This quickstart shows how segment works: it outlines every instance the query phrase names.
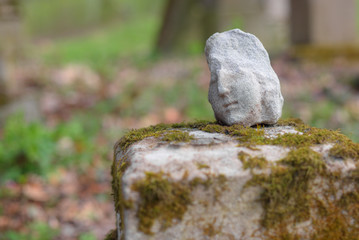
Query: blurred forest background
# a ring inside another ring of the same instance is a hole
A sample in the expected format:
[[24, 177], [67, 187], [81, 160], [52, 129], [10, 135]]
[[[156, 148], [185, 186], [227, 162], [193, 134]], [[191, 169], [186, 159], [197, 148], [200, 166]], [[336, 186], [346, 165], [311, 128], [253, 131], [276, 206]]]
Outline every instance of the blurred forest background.
[[205, 40], [214, 32], [238, 28], [256, 34], [270, 53], [272, 64], [279, 77], [285, 101], [282, 118], [297, 117], [314, 126], [341, 130], [355, 141], [359, 142], [359, 0], [252, 0], [154, 0], [150, 1], [126, 0], [0, 0], [0, 240], [15, 240], [78, 239], [82, 240], [103, 239], [106, 233], [115, 227], [115, 218], [110, 185], [110, 171], [113, 144], [130, 128], [138, 128], [163, 122], [169, 123], [202, 119], [214, 119], [211, 107], [207, 100], [207, 94], [210, 75], [203, 52]]

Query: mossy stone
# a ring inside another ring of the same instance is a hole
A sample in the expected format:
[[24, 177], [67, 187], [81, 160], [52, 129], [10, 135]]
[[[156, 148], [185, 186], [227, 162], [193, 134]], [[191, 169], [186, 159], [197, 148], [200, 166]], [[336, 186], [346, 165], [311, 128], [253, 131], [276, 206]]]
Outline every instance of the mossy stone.
[[[359, 144], [353, 142], [338, 131], [310, 127], [297, 119], [279, 120], [276, 126], [292, 126], [300, 133], [286, 133], [270, 139], [266, 135], [266, 126], [260, 125], [252, 127], [244, 127], [240, 125], [223, 126], [215, 122], [206, 121], [168, 125], [162, 124], [143, 129], [133, 130], [121, 139], [116, 146], [122, 151], [123, 157], [120, 162], [114, 161], [112, 169], [114, 198], [116, 210], [123, 218], [123, 211], [127, 208], [133, 208], [132, 204], [124, 199], [121, 187], [122, 175], [131, 164], [126, 158], [126, 153], [131, 144], [149, 137], [154, 137], [167, 142], [189, 142], [193, 140], [190, 134], [191, 128], [211, 133], [219, 133], [229, 135], [238, 141], [238, 146], [254, 150], [261, 145], [275, 145], [290, 149], [288, 155], [276, 163], [269, 162], [263, 157], [251, 157], [243, 153], [238, 155], [245, 169], [270, 169], [270, 173], [264, 173], [252, 172], [254, 178], [246, 185], [251, 186], [260, 186], [263, 190], [260, 200], [264, 210], [262, 225], [266, 230], [263, 235], [262, 239], [301, 239], [297, 232], [287, 226], [308, 220], [313, 223], [313, 228], [309, 239], [356, 239], [359, 234], [359, 206], [357, 202], [359, 198], [359, 172], [358, 168], [354, 170], [347, 176], [343, 176], [339, 173], [329, 171], [326, 166], [326, 160], [312, 148], [319, 144], [333, 144], [328, 157], [333, 161], [340, 161], [350, 159], [357, 163], [359, 159]], [[147, 173], [145, 178], [134, 185], [133, 189], [140, 194], [141, 200], [138, 206], [139, 230], [147, 234], [152, 234], [151, 230], [154, 220], [158, 220], [163, 230], [171, 226], [174, 220], [180, 220], [192, 202], [191, 191], [200, 184], [208, 188], [212, 186], [212, 180], [195, 179], [191, 181], [173, 182], [165, 175], [157, 173]], [[316, 184], [316, 179], [321, 179], [323, 186], [319, 186], [323, 190], [320, 197], [313, 195], [312, 186]], [[352, 186], [349, 190], [337, 198], [333, 198], [333, 193], [339, 192], [338, 185], [344, 188]], [[208, 225], [205, 231], [208, 236], [213, 236], [217, 230]], [[208, 169], [207, 164], [197, 163], [198, 169]]]

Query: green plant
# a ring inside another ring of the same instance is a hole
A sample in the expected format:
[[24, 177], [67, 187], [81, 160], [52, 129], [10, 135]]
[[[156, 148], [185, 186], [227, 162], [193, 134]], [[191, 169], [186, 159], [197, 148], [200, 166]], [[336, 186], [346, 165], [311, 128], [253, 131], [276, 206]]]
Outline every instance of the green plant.
[[80, 235], [79, 240], [95, 240], [97, 239], [95, 235], [91, 233], [84, 233]]
[[92, 121], [88, 118], [75, 118], [70, 121], [58, 125], [54, 128], [50, 128], [45, 125], [38, 122], [27, 123], [21, 114], [17, 114], [8, 118], [3, 129], [3, 134], [0, 138], [0, 181], [12, 180], [19, 181], [25, 180], [28, 174], [34, 174], [44, 176], [59, 166], [71, 166], [81, 168], [88, 166], [94, 154], [100, 148], [96, 148], [94, 143], [99, 124], [97, 120]]
[[191, 119], [213, 119], [213, 111], [207, 99], [207, 91], [203, 89], [202, 90], [193, 78], [186, 87], [185, 91], [187, 94], [187, 105], [185, 109], [185, 114]]
[[30, 224], [26, 232], [17, 232], [12, 230], [10, 231], [5, 232], [3, 236], [0, 235], [0, 240], [50, 240], [55, 238], [58, 234], [58, 230], [53, 228], [42, 222], [37, 222]]
[[52, 157], [55, 151], [55, 144], [52, 138], [52, 132], [41, 124], [36, 122], [30, 123], [26, 123], [21, 115], [14, 115], [7, 120], [3, 132], [3, 136], [0, 143], [0, 180], [12, 179], [19, 180], [24, 176], [31, 173], [43, 175], [51, 168]]
[[[56, 153], [56, 164], [61, 165], [81, 167], [86, 167], [90, 162], [94, 153], [99, 148], [96, 148], [94, 143], [96, 134], [99, 128], [99, 124], [97, 120], [84, 116], [85, 118], [80, 117], [74, 118], [70, 121], [57, 125], [53, 132], [53, 138], [57, 143], [58, 147]], [[61, 142], [64, 143], [62, 146]]]

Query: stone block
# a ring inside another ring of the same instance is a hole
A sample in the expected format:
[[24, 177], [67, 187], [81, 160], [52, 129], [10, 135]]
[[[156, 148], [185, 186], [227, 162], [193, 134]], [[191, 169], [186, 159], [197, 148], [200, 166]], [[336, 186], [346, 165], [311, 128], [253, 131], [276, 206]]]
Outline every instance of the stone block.
[[109, 234], [108, 239], [140, 240], [145, 239], [165, 240], [170, 239], [285, 239], [322, 239], [339, 239], [344, 235], [354, 240], [359, 233], [359, 207], [357, 203], [359, 199], [359, 171], [357, 164], [359, 157], [359, 144], [353, 142], [339, 132], [309, 127], [297, 120], [280, 120], [275, 126], [244, 127], [239, 125], [222, 126], [212, 122], [201, 122], [185, 124], [161, 125], [131, 131], [116, 144], [112, 169], [113, 180], [112, 184], [117, 218], [117, 230]]
[[356, 22], [356, 4], [355, 0], [344, 0], [340, 1], [334, 0], [291, 0], [291, 15], [290, 19], [291, 31], [291, 39], [293, 44], [311, 44], [321, 46], [342, 46], [355, 44], [357, 35]]

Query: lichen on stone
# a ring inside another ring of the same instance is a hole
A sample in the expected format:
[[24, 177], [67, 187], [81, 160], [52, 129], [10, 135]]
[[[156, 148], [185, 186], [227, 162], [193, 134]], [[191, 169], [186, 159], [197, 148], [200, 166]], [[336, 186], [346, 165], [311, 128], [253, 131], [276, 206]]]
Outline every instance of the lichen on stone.
[[[126, 157], [124, 157], [118, 162], [117, 163], [116, 159], [114, 154], [114, 160], [112, 164], [111, 170], [112, 180], [112, 193], [114, 201], [115, 209], [116, 213], [119, 213], [121, 221], [119, 226], [118, 226], [122, 232], [124, 229], [124, 211], [126, 204], [124, 203], [126, 203], [122, 190], [122, 176], [125, 171], [129, 166], [129, 162], [128, 162]], [[106, 239], [111, 239], [110, 237], [115, 235], [107, 235]], [[124, 238], [122, 236], [121, 240]], [[117, 233], [116, 231], [116, 235], [117, 237]], [[121, 166], [118, 165], [121, 164]]]
[[324, 173], [325, 165], [320, 155], [307, 147], [303, 147], [292, 151], [275, 166], [273, 166], [269, 175], [263, 174], [254, 175], [253, 179], [247, 185], [255, 185], [259, 184], [264, 190], [261, 196], [261, 201], [265, 210], [263, 221], [263, 226], [269, 228], [284, 222], [293, 217], [296, 222], [307, 220], [309, 217], [309, 195], [310, 181], [314, 179], [317, 176]]
[[213, 237], [222, 232], [222, 226], [218, 226], [218, 227], [215, 226], [216, 220], [216, 218], [214, 218], [214, 220], [212, 222], [205, 225], [202, 230], [203, 231], [203, 235], [210, 237]]
[[133, 190], [137, 191], [140, 194], [137, 215], [139, 222], [139, 230], [147, 234], [152, 234], [151, 228], [155, 220], [159, 221], [161, 226], [161, 230], [164, 230], [172, 225], [174, 219], [181, 220], [183, 215], [187, 211], [187, 207], [192, 201], [190, 188], [182, 182], [173, 182], [165, 178], [162, 173], [146, 173], [146, 179], [139, 181], [133, 185]]
[[253, 179], [248, 182], [246, 186], [260, 186], [263, 190], [260, 200], [264, 210], [262, 225], [265, 229], [261, 239], [271, 240], [290, 239], [303, 239], [302, 235], [293, 228], [297, 223], [310, 220], [312, 228], [304, 239], [314, 239], [318, 240], [333, 239], [358, 239], [359, 233], [359, 185], [359, 172], [358, 168], [350, 172], [348, 176], [342, 176], [336, 172], [332, 172], [327, 169], [325, 162], [321, 155], [307, 147], [302, 147], [294, 149], [284, 158], [271, 167], [271, 174], [262, 173], [254, 175]]
[[206, 180], [196, 178], [190, 181], [186, 180], [187, 176], [185, 174], [182, 181], [172, 181], [163, 173], [157, 173], [147, 172], [145, 178], [136, 182], [132, 186], [133, 190], [139, 192], [139, 199], [137, 211], [137, 217], [139, 221], [138, 229], [142, 232], [149, 235], [153, 234], [151, 229], [155, 221], [158, 221], [161, 227], [160, 230], [163, 231], [172, 226], [174, 221], [180, 221], [187, 210], [188, 206], [193, 203], [192, 194], [193, 189], [201, 185], [207, 189], [211, 186], [217, 184], [220, 189], [214, 188], [214, 201], [217, 200], [221, 191], [225, 190], [224, 185], [226, 181], [225, 177], [222, 175], [215, 177], [208, 175]]
[[210, 168], [209, 165], [208, 165], [204, 163], [197, 162], [196, 164], [198, 169], [206, 169]]
[[124, 203], [125, 199], [124, 201], [122, 190], [122, 176], [127, 168], [130, 166], [130, 163], [125, 156], [119, 162], [115, 161], [114, 160], [111, 169], [112, 181], [112, 185], [113, 195], [115, 206], [116, 213], [117, 212], [121, 212], [121, 203]]
[[244, 170], [245, 169], [251, 169], [255, 168], [262, 169], [268, 166], [268, 161], [263, 157], [252, 157], [248, 154], [242, 151], [238, 153], [238, 157], [241, 162], [242, 162]]

